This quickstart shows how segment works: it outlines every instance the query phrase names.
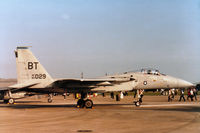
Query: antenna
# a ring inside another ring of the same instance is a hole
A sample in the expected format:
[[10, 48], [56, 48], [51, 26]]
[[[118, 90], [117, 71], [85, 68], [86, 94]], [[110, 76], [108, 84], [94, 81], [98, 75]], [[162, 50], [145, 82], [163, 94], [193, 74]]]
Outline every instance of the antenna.
[[33, 47], [31, 46], [17, 46], [17, 49], [28, 49], [29, 47]]

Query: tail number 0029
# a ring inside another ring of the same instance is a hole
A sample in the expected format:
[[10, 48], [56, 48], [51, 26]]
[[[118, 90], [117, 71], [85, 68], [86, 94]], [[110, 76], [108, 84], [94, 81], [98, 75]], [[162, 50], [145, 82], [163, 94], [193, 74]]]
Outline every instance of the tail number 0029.
[[32, 74], [32, 79], [46, 79], [46, 74]]

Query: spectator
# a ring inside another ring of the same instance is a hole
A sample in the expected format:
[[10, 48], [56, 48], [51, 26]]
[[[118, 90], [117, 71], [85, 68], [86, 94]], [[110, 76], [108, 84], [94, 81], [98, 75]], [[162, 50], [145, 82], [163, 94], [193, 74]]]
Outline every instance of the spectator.
[[194, 94], [193, 89], [190, 89], [190, 96], [192, 102], [193, 100]]
[[195, 96], [195, 101], [197, 101], [197, 92], [196, 88], [193, 88], [194, 98]]
[[173, 100], [175, 96], [175, 90], [174, 87], [171, 91], [172, 97]]
[[190, 90], [189, 88], [187, 91], [187, 99], [188, 101], [191, 96], [190, 91]]
[[168, 98], [168, 102], [172, 101], [171, 95], [172, 95], [171, 89], [169, 89]]
[[183, 100], [182, 99], [182, 97], [185, 103], [184, 91], [184, 89], [181, 89], [180, 92], [180, 97], [179, 101]]

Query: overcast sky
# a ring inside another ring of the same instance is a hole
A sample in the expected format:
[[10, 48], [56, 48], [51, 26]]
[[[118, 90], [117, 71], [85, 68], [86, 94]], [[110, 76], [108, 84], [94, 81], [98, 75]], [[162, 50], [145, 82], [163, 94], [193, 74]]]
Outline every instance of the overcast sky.
[[0, 77], [5, 78], [16, 78], [16, 67], [14, 53], [15, 46], [34, 46], [30, 49], [40, 61], [53, 78], [59, 78], [80, 77], [80, 73], [83, 72], [85, 77], [93, 77], [102, 76], [106, 73], [111, 74], [143, 68], [155, 68], [160, 70], [161, 72], [193, 82], [200, 81], [200, 0], [0, 0]]

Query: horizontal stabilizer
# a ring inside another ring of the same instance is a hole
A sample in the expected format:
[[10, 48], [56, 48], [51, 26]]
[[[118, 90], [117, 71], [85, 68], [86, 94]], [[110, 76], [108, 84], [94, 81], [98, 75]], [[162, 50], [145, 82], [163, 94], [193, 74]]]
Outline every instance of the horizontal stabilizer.
[[29, 87], [39, 84], [40, 83], [34, 82], [30, 82], [32, 81], [28, 82], [16, 84], [9, 86], [9, 88], [13, 88], [18, 89]]
[[5, 91], [11, 89], [7, 87], [3, 87], [5, 88], [0, 88], [0, 91]]

